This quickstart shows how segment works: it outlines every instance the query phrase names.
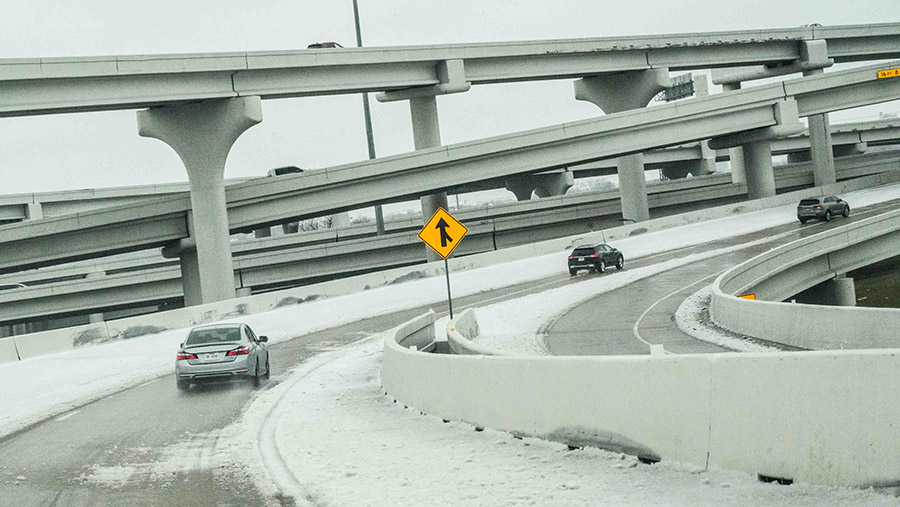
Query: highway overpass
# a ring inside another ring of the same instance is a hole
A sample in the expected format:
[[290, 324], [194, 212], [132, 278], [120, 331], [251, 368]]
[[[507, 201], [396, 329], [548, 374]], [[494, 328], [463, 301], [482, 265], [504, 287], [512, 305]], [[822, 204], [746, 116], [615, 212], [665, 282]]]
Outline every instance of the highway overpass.
[[[150, 107], [138, 114], [139, 134], [169, 143], [185, 163], [192, 184], [191, 209], [205, 220], [191, 223], [190, 240], [176, 249], [197, 293], [189, 296], [191, 303], [232, 298], [227, 236], [229, 227], [222, 178], [227, 152], [240, 134], [262, 120], [261, 99], [381, 90], [381, 100], [410, 100], [416, 149], [440, 145], [435, 95], [467, 91], [471, 85], [533, 80], [582, 78], [575, 85], [577, 99], [589, 100], [610, 112], [642, 107], [668, 80], [668, 70], [757, 65], [815, 73], [833, 63], [898, 57], [898, 24], [885, 24], [641, 37], [392, 48], [371, 48], [330, 51], [258, 52], [196, 55], [3, 60], [0, 64], [0, 116], [9, 116]], [[635, 155], [619, 163], [621, 197], [626, 215], [640, 221], [648, 216], [642, 161]], [[151, 242], [158, 243], [179, 234], [179, 227], [156, 230]], [[762, 158], [765, 146], [757, 140], [747, 151], [751, 164]], [[821, 150], [813, 150], [817, 169], [833, 181], [833, 166], [819, 163]], [[439, 194], [426, 201], [425, 215], [447, 198]], [[775, 192], [770, 177], [766, 178], [762, 192]], [[750, 176], [750, 194], [755, 198], [757, 182]]]
[[[91, 314], [132, 309], [150, 312], [155, 305], [181, 306], [183, 299], [181, 274], [178, 262], [153, 256], [98, 265], [62, 266], [0, 277], [0, 281], [24, 281], [30, 288], [0, 293], [0, 323], [11, 324], [33, 322], [31, 329], [85, 323]], [[375, 237], [374, 227], [360, 226], [240, 242], [233, 245], [235, 287], [243, 294], [311, 283], [425, 262], [416, 233], [420, 227], [417, 219], [387, 223], [389, 235]], [[621, 208], [615, 190], [514, 203], [455, 214], [471, 229], [467, 239], [457, 250], [462, 255], [485, 252], [619, 225]], [[728, 173], [649, 184], [651, 209], [654, 218], [700, 208], [742, 201], [745, 190], [742, 186], [731, 184]], [[856, 155], [838, 161], [838, 175], [841, 180], [885, 173], [900, 176], [900, 151]], [[810, 161], [781, 167], [776, 171], [778, 187], [782, 192], [810, 186], [813, 182]]]

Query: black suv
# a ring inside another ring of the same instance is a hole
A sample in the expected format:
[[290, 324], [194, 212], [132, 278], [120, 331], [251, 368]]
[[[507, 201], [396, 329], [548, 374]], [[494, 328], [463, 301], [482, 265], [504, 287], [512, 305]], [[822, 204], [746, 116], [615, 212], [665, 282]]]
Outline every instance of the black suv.
[[844, 217], [848, 217], [850, 212], [850, 208], [848, 203], [836, 196], [827, 196], [823, 197], [818, 197], [802, 199], [797, 208], [797, 216], [802, 225], [809, 220], [818, 218], [829, 222], [833, 216], [839, 214]]
[[593, 269], [600, 272], [605, 272], [608, 266], [615, 265], [617, 269], [621, 270], [624, 266], [624, 256], [620, 251], [604, 243], [594, 245], [588, 245], [576, 247], [568, 258], [568, 267], [570, 275], [574, 276], [579, 269]]

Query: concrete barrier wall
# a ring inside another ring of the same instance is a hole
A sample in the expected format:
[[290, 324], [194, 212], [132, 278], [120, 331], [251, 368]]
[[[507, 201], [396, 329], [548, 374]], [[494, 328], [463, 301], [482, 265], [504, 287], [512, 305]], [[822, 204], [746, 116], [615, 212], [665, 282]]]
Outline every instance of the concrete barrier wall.
[[397, 345], [398, 327], [385, 335], [382, 377], [384, 392], [403, 403], [442, 418], [562, 442], [575, 446], [590, 445], [635, 455], [645, 459], [686, 462], [702, 468], [714, 465], [771, 477], [826, 484], [859, 487], [900, 484], [900, 453], [896, 452], [900, 426], [890, 422], [900, 419], [900, 386], [895, 379], [900, 367], [900, 351], [892, 350], [740, 354], [580, 357], [440, 355], [415, 352]]
[[449, 347], [453, 354], [466, 355], [510, 355], [508, 352], [496, 349], [472, 341], [479, 335], [479, 329], [475, 313], [474, 308], [468, 308], [448, 322], [446, 334]]
[[[883, 308], [863, 308], [783, 303], [779, 301], [842, 273], [894, 256], [900, 247], [900, 210], [843, 226], [792, 242], [755, 257], [725, 272], [713, 283], [709, 314], [716, 325], [741, 334], [807, 349], [859, 349], [900, 347], [900, 310]], [[757, 299], [752, 301], [734, 296], [748, 292], [754, 293]]]
[[[29, 357], [72, 349], [76, 341], [86, 345], [136, 336], [150, 332], [190, 326], [206, 322], [263, 312], [320, 298], [334, 297], [415, 279], [445, 275], [443, 260], [429, 263], [377, 272], [290, 289], [254, 295], [231, 300], [164, 312], [144, 315], [107, 322], [107, 334], [89, 325], [15, 336], [21, 354], [25, 342], [34, 340], [38, 342], [25, 346]], [[756, 200], [664, 217], [637, 224], [630, 224], [614, 228], [463, 257], [450, 259], [451, 270], [456, 272], [489, 266], [556, 252], [564, 252], [579, 244], [595, 242], [607, 242], [639, 234], [730, 216], [794, 202], [805, 195], [841, 193], [900, 181], [900, 172], [890, 172]], [[85, 342], [91, 335], [96, 338]]]
[[14, 338], [10, 337], [0, 339], [0, 364], [17, 361], [19, 360]]

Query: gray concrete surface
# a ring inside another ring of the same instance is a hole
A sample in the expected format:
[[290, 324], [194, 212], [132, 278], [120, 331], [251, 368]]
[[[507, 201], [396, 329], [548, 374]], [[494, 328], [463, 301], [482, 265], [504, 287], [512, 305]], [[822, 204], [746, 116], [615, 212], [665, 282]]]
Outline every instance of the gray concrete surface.
[[[674, 322], [675, 311], [684, 299], [704, 286], [713, 282], [715, 274], [777, 246], [805, 237], [895, 209], [899, 201], [893, 201], [856, 210], [849, 220], [835, 220], [830, 223], [818, 222], [810, 225], [790, 224], [751, 234], [660, 255], [653, 258], [628, 262], [626, 253], [626, 270], [648, 264], [712, 249], [724, 248], [782, 233], [790, 233], [777, 239], [732, 253], [711, 258], [656, 275], [594, 298], [572, 309], [545, 330], [544, 341], [552, 354], [559, 355], [649, 354], [649, 344], [663, 344], [666, 350], [675, 353], [692, 353], [723, 352], [722, 348], [695, 339], [683, 333]], [[616, 270], [602, 274], [583, 274], [576, 277], [615, 276]], [[635, 336], [635, 324], [639, 337]]]

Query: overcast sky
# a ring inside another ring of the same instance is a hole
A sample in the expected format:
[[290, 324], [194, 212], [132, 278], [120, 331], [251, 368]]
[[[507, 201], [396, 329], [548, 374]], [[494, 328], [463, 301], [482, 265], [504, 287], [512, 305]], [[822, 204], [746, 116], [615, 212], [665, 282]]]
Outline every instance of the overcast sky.
[[[359, 0], [364, 45], [376, 46], [612, 36], [789, 27], [812, 23], [831, 25], [900, 21], [897, 0], [745, 0], [638, 0], [624, 1], [578, 0]], [[159, 0], [152, 2], [36, 0], [5, 5], [0, 22], [0, 58], [207, 52], [305, 48], [311, 42], [335, 40], [348, 47], [355, 43], [351, 0], [267, 0], [255, 2], [224, 0]], [[121, 111], [0, 119], [0, 194], [187, 181], [185, 170], [175, 153], [160, 141], [138, 137], [134, 111]], [[246, 132], [236, 143], [227, 162], [226, 177], [260, 176], [271, 168], [290, 164], [313, 169], [367, 158], [359, 95], [263, 101], [263, 122]], [[442, 139], [447, 144], [601, 115], [595, 105], [574, 101], [571, 80], [561, 81], [475, 87], [467, 93], [438, 98]], [[408, 105], [404, 102], [381, 104], [371, 100], [378, 156], [413, 150]], [[832, 122], [873, 119], [879, 111], [900, 111], [897, 102], [833, 115]]]

